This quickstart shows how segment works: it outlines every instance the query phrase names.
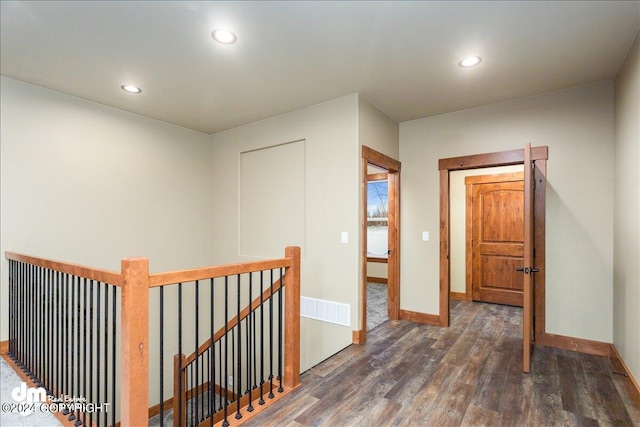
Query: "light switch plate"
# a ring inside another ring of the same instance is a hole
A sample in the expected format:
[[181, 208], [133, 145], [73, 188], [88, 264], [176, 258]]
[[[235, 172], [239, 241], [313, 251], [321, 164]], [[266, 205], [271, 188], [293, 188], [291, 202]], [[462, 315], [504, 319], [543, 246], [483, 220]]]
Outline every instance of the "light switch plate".
[[422, 233], [422, 240], [425, 241], [429, 241], [429, 233], [430, 232], [424, 231]]
[[346, 231], [341, 233], [341, 243], [348, 243], [348, 231], [347, 233]]

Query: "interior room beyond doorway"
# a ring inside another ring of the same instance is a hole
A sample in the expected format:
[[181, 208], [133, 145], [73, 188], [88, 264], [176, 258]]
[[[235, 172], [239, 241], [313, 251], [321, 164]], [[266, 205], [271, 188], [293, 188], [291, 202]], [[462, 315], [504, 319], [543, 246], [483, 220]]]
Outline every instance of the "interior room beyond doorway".
[[506, 166], [450, 171], [450, 253], [451, 265], [450, 276], [451, 280], [450, 295], [451, 300], [462, 300], [471, 301], [470, 285], [466, 282], [470, 279], [467, 263], [467, 232], [466, 191], [465, 178], [469, 176], [489, 175], [519, 172], [523, 172], [523, 165], [511, 165]]

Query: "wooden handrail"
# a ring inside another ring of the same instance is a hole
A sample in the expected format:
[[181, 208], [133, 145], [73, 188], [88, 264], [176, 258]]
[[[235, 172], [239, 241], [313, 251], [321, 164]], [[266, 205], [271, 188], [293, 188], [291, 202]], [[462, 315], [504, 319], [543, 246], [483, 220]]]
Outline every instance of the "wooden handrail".
[[278, 268], [291, 267], [293, 260], [286, 258], [276, 259], [235, 264], [178, 271], [162, 273], [157, 273], [149, 275], [149, 287], [155, 287], [173, 284], [190, 282], [200, 280], [234, 275]]
[[113, 285], [121, 288], [123, 280], [121, 273], [108, 270], [100, 269], [76, 264], [19, 254], [14, 252], [6, 251], [5, 256], [6, 259], [30, 264], [52, 270]]

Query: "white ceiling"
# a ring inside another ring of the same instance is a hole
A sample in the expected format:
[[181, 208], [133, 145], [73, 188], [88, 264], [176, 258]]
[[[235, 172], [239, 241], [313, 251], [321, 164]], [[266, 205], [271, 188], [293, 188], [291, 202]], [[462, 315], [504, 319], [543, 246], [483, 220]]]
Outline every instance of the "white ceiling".
[[[357, 92], [399, 122], [615, 78], [640, 25], [640, 1], [537, 1], [531, 2], [437, 1], [214, 2], [160, 1], [121, 2], [1, 1], [0, 53], [2, 75], [138, 114], [207, 133], [211, 133]], [[239, 41], [233, 46], [219, 45], [210, 38], [211, 30], [222, 27], [235, 31]], [[456, 63], [466, 55], [482, 55], [483, 63], [472, 69], [461, 69]], [[130, 96], [119, 88], [125, 82], [141, 86], [144, 93]]]

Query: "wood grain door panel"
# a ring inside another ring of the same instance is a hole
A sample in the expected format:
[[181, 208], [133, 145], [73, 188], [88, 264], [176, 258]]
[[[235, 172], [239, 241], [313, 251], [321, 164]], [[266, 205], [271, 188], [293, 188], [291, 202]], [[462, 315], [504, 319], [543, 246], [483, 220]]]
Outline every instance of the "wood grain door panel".
[[478, 301], [523, 306], [522, 298], [523, 283], [522, 274], [516, 274], [516, 268], [522, 267], [524, 250], [524, 187], [522, 173], [505, 174], [476, 177], [468, 177], [466, 181], [468, 194], [471, 198], [470, 203], [471, 210], [466, 214], [471, 216], [471, 243], [472, 259], [471, 263], [472, 299]]

